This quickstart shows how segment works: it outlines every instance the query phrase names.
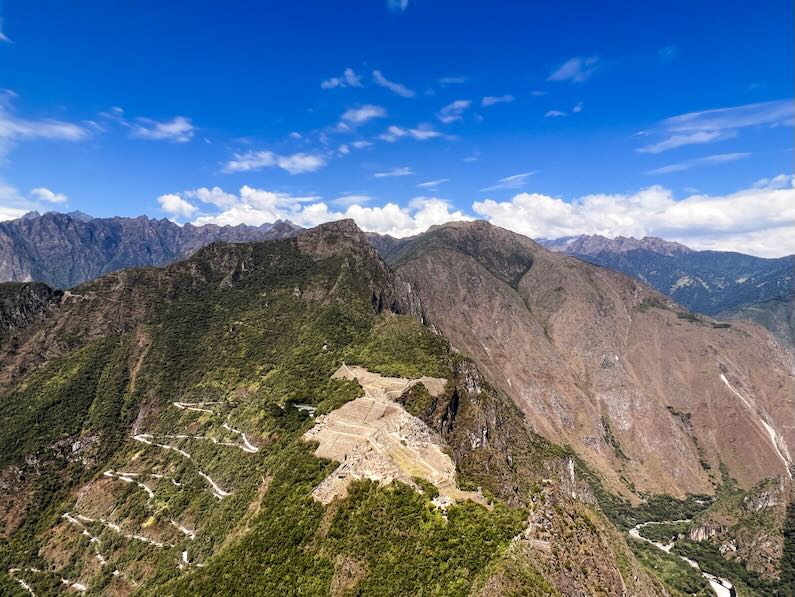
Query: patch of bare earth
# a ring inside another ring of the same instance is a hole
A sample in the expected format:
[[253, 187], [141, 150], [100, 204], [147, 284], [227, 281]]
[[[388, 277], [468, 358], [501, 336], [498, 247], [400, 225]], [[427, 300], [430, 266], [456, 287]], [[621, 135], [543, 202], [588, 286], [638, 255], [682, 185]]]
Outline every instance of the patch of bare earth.
[[348, 556], [339, 556], [335, 563], [335, 571], [330, 584], [330, 596], [335, 597], [341, 596], [354, 589], [366, 573], [366, 564]]
[[326, 505], [335, 498], [346, 496], [349, 483], [361, 479], [369, 479], [385, 485], [397, 480], [417, 488], [414, 478], [426, 479], [438, 489], [437, 504], [444, 505], [467, 499], [488, 505], [481, 493], [462, 491], [457, 486], [455, 464], [444, 449], [440, 438], [420, 419], [411, 415], [395, 400], [413, 385], [421, 382], [432, 396], [440, 396], [447, 380], [427, 377], [412, 380], [382, 376], [360, 367], [343, 364], [332, 377], [358, 381], [365, 394], [326, 415], [319, 416], [314, 427], [304, 435], [304, 441], [317, 441], [319, 445], [315, 452], [316, 456], [340, 462], [338, 468], [312, 491], [313, 498]]

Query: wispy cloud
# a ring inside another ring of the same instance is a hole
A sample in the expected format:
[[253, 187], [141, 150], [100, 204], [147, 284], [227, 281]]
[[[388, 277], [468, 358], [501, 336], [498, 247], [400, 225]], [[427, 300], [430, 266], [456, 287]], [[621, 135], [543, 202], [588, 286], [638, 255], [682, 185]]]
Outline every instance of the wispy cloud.
[[15, 115], [11, 110], [10, 103], [16, 95], [12, 92], [0, 93], [0, 157], [5, 156], [16, 143], [26, 140], [55, 140], [78, 141], [84, 140], [90, 136], [90, 132], [87, 127], [72, 123], [53, 119], [42, 119], [38, 120], [21, 118]]
[[435, 130], [430, 125], [422, 124], [415, 128], [404, 128], [394, 125], [388, 127], [387, 131], [378, 136], [379, 139], [392, 143], [403, 138], [409, 138], [422, 141], [444, 136], [440, 132]]
[[465, 76], [446, 76], [438, 79], [438, 83], [442, 86], [454, 85], [467, 83], [469, 79]]
[[580, 101], [572, 108], [572, 112], [575, 113], [580, 113], [583, 109], [584, 105], [582, 101]]
[[502, 103], [509, 103], [514, 101], [514, 96], [510, 95], [503, 95], [501, 96], [486, 96], [482, 98], [481, 103], [482, 107], [487, 107]]
[[0, 42], [9, 43], [14, 43], [6, 35], [4, 31], [4, 21], [2, 11], [3, 13], [3, 4], [2, 0], [0, 0]]
[[523, 187], [527, 182], [528, 178], [536, 173], [534, 170], [530, 172], [522, 173], [513, 175], [499, 179], [496, 184], [480, 189], [482, 193], [497, 190], [516, 189]]
[[421, 188], [434, 189], [444, 183], [449, 182], [449, 178], [439, 178], [441, 179], [432, 180], [424, 182], [417, 184], [417, 187]]
[[253, 171], [271, 167], [279, 168], [291, 174], [297, 174], [317, 171], [326, 165], [326, 158], [318, 154], [297, 153], [289, 155], [279, 155], [269, 151], [249, 151], [242, 153], [235, 153], [234, 158], [226, 163], [223, 168], [223, 172], [230, 173]]
[[448, 124], [457, 121], [462, 120], [464, 112], [471, 106], [471, 100], [455, 100], [441, 109], [437, 115], [437, 118], [443, 123]]
[[668, 64], [673, 61], [676, 57], [678, 50], [676, 46], [670, 45], [672, 46], [661, 47], [657, 52], [657, 57], [659, 64], [664, 65]]
[[716, 165], [735, 161], [749, 157], [752, 154], [745, 152], [717, 154], [689, 160], [647, 171], [646, 174], [653, 175], [668, 174], [692, 169], [703, 166]]
[[377, 178], [400, 177], [413, 175], [414, 173], [411, 167], [406, 166], [404, 167], [399, 167], [393, 168], [389, 170], [380, 172], [376, 172], [373, 176]]
[[550, 110], [545, 113], [545, 117], [549, 118], [564, 117], [568, 116], [569, 115], [565, 112], [558, 110]]
[[387, 112], [382, 106], [367, 104], [360, 107], [349, 109], [343, 113], [341, 120], [350, 125], [356, 126], [376, 118], [383, 118], [387, 116]]
[[538, 97], [544, 96], [548, 94], [548, 92], [541, 90], [532, 90], [530, 94], [531, 96]]
[[172, 119], [167, 121], [158, 121], [147, 118], [138, 118], [135, 122], [130, 125], [130, 136], [134, 138], [146, 140], [163, 140], [175, 143], [185, 143], [190, 141], [193, 137], [197, 128], [192, 124], [190, 119], [183, 116], [177, 116]]
[[373, 70], [373, 80], [376, 85], [386, 88], [396, 94], [406, 98], [411, 98], [415, 96], [415, 92], [404, 85], [389, 80], [384, 76], [380, 70]]
[[362, 87], [362, 82], [360, 77], [356, 74], [354, 70], [350, 68], [346, 68], [341, 76], [337, 77], [332, 77], [321, 82], [321, 89], [329, 89], [351, 87]]
[[791, 100], [776, 100], [733, 107], [688, 113], [672, 117], [662, 121], [649, 133], [664, 137], [662, 140], [637, 148], [637, 152], [655, 154], [688, 145], [709, 143], [735, 137], [741, 129], [764, 126], [770, 127], [795, 125], [795, 108]]
[[111, 121], [129, 129], [131, 138], [146, 140], [165, 141], [176, 143], [186, 143], [192, 139], [198, 129], [192, 124], [191, 119], [184, 116], [176, 116], [170, 120], [162, 121], [144, 117], [139, 117], [130, 122], [125, 115], [125, 111], [121, 107], [115, 106], [107, 112], [101, 112], [100, 116], [106, 121]]
[[589, 78], [597, 71], [600, 66], [600, 60], [596, 55], [587, 57], [574, 57], [566, 61], [549, 75], [548, 81], [568, 81], [577, 83], [583, 82]]
[[406, 11], [409, 5], [409, 0], [387, 0], [387, 6], [389, 10], [393, 12], [402, 13]]
[[368, 203], [373, 199], [371, 196], [362, 194], [347, 194], [336, 198], [331, 201], [334, 205], [345, 207], [348, 207], [354, 205], [360, 205]]

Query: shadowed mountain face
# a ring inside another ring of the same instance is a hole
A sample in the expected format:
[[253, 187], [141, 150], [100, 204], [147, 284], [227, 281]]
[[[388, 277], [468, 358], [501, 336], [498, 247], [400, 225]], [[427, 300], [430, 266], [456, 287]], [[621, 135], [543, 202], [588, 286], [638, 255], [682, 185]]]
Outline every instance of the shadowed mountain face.
[[737, 320], [730, 325], [693, 315], [658, 292], [622, 274], [549, 251], [529, 239], [482, 222], [447, 224], [417, 237], [392, 253], [390, 263], [419, 292], [428, 321], [450, 339], [454, 347], [472, 356], [488, 379], [514, 399], [538, 432], [553, 441], [569, 445], [609, 479], [615, 491], [683, 494], [712, 492], [721, 481], [722, 466], [746, 488], [763, 478], [791, 474], [795, 443], [792, 415], [795, 410], [795, 364], [763, 328]]
[[129, 218], [92, 218], [78, 212], [66, 214], [52, 212], [41, 215], [33, 212], [19, 219], [0, 223], [0, 281], [39, 281], [58, 288], [68, 288], [108, 272], [130, 267], [163, 265], [188, 256], [202, 247], [214, 242], [246, 242], [290, 237], [300, 229], [289, 222], [278, 222], [257, 227], [243, 225], [218, 227], [214, 225], [194, 226], [189, 224], [179, 226], [168, 220], [154, 220], [147, 217]]

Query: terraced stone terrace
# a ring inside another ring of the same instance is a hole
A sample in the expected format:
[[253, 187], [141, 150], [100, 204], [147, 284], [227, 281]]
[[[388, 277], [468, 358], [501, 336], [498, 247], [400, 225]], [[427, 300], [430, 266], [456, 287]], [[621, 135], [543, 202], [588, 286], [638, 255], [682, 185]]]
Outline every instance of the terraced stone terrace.
[[444, 393], [446, 379], [426, 377], [411, 380], [403, 378], [385, 377], [361, 367], [343, 365], [334, 373], [333, 378], [358, 381], [365, 394], [326, 415], [319, 416], [314, 427], [304, 435], [304, 440], [319, 442], [315, 456], [340, 462], [338, 468], [314, 489], [312, 496], [324, 505], [335, 499], [347, 495], [347, 488], [352, 481], [366, 478], [386, 485], [396, 479], [418, 489], [414, 479], [419, 478], [431, 482], [440, 493], [434, 502], [443, 507], [455, 502], [468, 499], [489, 506], [480, 492], [462, 491], [457, 486], [455, 465], [443, 447], [442, 440], [431, 431], [424, 422], [410, 414], [395, 400], [413, 385], [421, 382], [432, 396], [437, 397]]

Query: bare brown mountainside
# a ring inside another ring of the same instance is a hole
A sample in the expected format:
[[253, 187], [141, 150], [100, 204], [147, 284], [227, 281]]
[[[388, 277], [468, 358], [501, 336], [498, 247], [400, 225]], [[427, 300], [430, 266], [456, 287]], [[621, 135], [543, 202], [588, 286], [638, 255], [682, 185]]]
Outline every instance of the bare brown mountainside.
[[420, 294], [427, 320], [449, 338], [454, 347], [472, 356], [488, 379], [512, 398], [539, 433], [558, 443], [570, 444], [586, 461], [603, 473], [614, 490], [625, 493], [664, 493], [682, 496], [688, 493], [710, 493], [721, 481], [721, 465], [746, 489], [761, 479], [780, 475], [790, 477], [795, 446], [795, 360], [764, 328], [743, 321], [723, 324], [690, 313], [666, 297], [628, 276], [547, 250], [530, 239], [483, 222], [463, 222], [437, 227], [399, 247], [389, 260]]

